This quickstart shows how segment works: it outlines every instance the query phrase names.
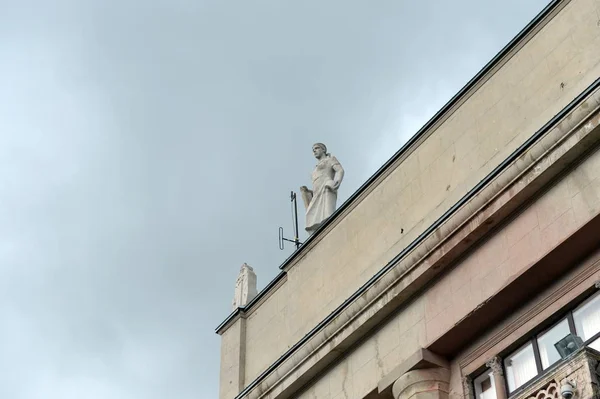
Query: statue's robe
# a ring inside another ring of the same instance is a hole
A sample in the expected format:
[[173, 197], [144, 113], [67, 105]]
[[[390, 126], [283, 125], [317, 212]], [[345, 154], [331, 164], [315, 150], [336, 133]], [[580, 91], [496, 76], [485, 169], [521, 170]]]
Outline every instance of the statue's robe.
[[338, 160], [333, 156], [327, 156], [318, 162], [312, 174], [312, 180], [313, 186], [312, 193], [312, 197], [306, 211], [306, 231], [312, 234], [328, 217], [332, 215], [336, 208], [337, 194], [337, 190], [333, 190], [328, 187], [333, 187], [336, 172], [333, 166], [341, 166]]

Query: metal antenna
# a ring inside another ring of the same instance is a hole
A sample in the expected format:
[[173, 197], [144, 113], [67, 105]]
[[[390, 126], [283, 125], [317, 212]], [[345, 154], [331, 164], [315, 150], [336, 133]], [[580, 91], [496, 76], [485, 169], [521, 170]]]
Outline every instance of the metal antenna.
[[284, 238], [283, 234], [283, 227], [279, 227], [279, 245], [280, 251], [284, 249], [284, 241], [292, 242], [296, 245], [296, 250], [303, 244], [299, 241], [298, 220], [298, 215], [297, 206], [296, 193], [292, 191], [291, 192], [290, 196], [292, 208], [292, 222], [294, 233], [294, 239]]

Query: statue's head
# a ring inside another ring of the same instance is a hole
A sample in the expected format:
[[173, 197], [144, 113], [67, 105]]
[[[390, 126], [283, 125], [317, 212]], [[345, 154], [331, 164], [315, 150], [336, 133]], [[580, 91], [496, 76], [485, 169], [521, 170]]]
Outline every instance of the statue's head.
[[324, 156], [327, 155], [327, 149], [324, 143], [315, 143], [312, 147], [313, 153], [315, 157], [315, 158], [320, 159]]

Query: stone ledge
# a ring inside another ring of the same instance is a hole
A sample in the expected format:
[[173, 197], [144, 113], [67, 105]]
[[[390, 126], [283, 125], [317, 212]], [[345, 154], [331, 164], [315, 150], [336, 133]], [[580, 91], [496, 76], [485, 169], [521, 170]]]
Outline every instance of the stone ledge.
[[449, 370], [450, 366], [449, 362], [445, 359], [437, 355], [426, 349], [421, 348], [393, 370], [381, 379], [378, 385], [378, 393], [391, 392], [392, 386], [401, 376], [410, 371], [431, 368], [443, 368]]

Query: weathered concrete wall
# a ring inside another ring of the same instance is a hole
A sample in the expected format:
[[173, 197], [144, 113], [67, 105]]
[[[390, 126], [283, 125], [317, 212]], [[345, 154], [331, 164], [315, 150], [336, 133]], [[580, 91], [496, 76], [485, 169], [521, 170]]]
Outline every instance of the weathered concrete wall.
[[426, 345], [425, 334], [425, 307], [423, 299], [418, 299], [411, 303], [396, 317], [388, 322], [375, 334], [338, 364], [299, 397], [299, 399], [329, 399], [339, 399], [362, 398], [376, 387], [379, 380], [420, 347]]
[[[247, 321], [245, 379], [246, 385], [338, 306], [512, 152], [600, 75], [600, 0], [572, 0], [546, 25], [469, 98], [352, 211], [289, 270], [287, 282], [270, 296], [260, 307], [251, 311]], [[491, 292], [516, 268], [535, 257], [539, 253], [525, 250], [553, 240], [563, 232], [557, 226], [567, 223], [577, 224], [586, 209], [596, 209], [587, 202], [596, 195], [595, 188], [584, 189], [574, 181], [557, 194], [563, 203], [550, 205], [547, 211], [553, 216], [554, 208], [566, 210], [558, 215], [561, 220], [551, 224], [545, 216], [540, 223], [537, 209], [524, 214], [519, 223], [494, 239], [472, 260], [433, 290], [422, 303], [424, 319], [421, 326], [428, 341], [436, 337], [461, 314]], [[447, 301], [446, 294], [452, 294], [455, 302]]]
[[[389, 321], [300, 396], [302, 398], [360, 399], [377, 387], [378, 381], [421, 347], [427, 347], [464, 317], [497, 292], [515, 275], [520, 274], [600, 212], [600, 151], [596, 151], [515, 218], [467, 256], [463, 261]], [[450, 386], [455, 395], [462, 390], [457, 364], [455, 362]], [[547, 315], [541, 313], [540, 317], [547, 317], [552, 314], [551, 309]]]
[[245, 320], [239, 319], [228, 328], [221, 336], [221, 359], [220, 382], [220, 389], [219, 398], [233, 398], [240, 392], [244, 384], [244, 357], [246, 341], [245, 340]]
[[426, 326], [428, 342], [432, 342], [477, 306], [495, 293], [515, 275], [520, 274], [553, 248], [581, 227], [600, 212], [600, 152], [595, 152], [592, 156], [579, 165], [567, 176], [547, 191], [544, 195], [509, 224], [493, 236], [435, 285], [426, 294]]

